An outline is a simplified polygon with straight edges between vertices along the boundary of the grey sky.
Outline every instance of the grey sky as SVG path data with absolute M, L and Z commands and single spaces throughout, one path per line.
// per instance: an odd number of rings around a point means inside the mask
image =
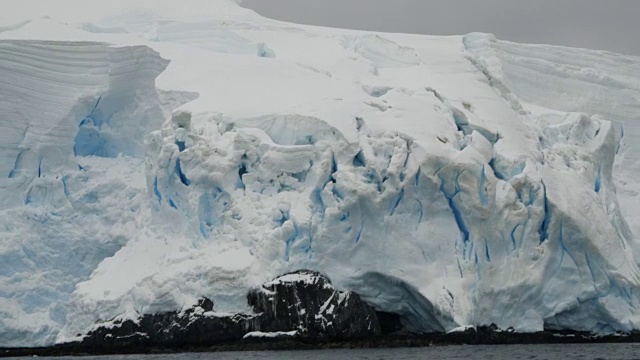
M 462 34 L 477 31 L 494 33 L 498 38 L 520 42 L 553 44 L 605 50 L 640 56 L 640 0 L 437 0 L 243 0 L 242 5 L 255 10 L 265 16 L 281 20 L 316 25 L 393 32 L 417 33 L 439 35 Z

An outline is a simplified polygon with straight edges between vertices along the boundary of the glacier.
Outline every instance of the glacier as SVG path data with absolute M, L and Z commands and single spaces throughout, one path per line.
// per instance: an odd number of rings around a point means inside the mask
M 191 308 L 202 296 L 213 300 L 219 313 L 251 312 L 246 303 L 246 292 L 284 273 L 308 268 L 326 275 L 338 290 L 353 291 L 378 310 L 398 314 L 407 328 L 417 332 L 445 332 L 463 327 L 494 324 L 526 333 L 554 328 L 604 332 L 640 330 L 640 270 L 638 266 L 640 221 L 636 211 L 640 149 L 635 142 L 640 111 L 640 58 L 590 50 L 506 42 L 484 33 L 445 37 L 377 33 L 306 26 L 266 19 L 230 0 L 144 0 L 126 1 L 64 0 L 42 4 L 32 0 L 9 0 L 0 18 L 0 300 L 0 346 L 37 346 L 69 341 L 105 322 Z

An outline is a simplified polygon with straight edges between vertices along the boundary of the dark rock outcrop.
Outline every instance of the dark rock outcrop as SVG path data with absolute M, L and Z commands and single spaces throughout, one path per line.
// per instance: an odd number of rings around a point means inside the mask
M 243 335 L 249 331 L 257 320 L 255 315 L 238 314 L 230 316 L 217 316 L 212 311 L 212 301 L 205 298 L 200 301 L 198 305 L 182 313 L 172 312 L 150 315 L 143 315 L 136 321 L 128 320 L 111 325 L 99 327 L 88 334 L 82 341 L 83 346 L 103 348 L 141 346 L 165 346 L 170 347 L 190 345 L 199 345 L 228 342 L 242 339 Z
M 173 345 L 167 344 L 150 344 L 149 339 L 125 346 L 126 336 L 115 346 L 95 345 L 88 343 L 66 343 L 44 348 L 0 348 L 0 357 L 34 356 L 104 355 L 113 354 L 152 354 L 182 352 L 225 351 L 242 351 L 323 349 L 395 347 L 422 347 L 438 345 L 544 344 L 583 343 L 640 343 L 640 332 L 634 331 L 630 333 L 617 333 L 606 335 L 566 330 L 562 331 L 546 331 L 535 333 L 517 333 L 512 329 L 502 330 L 493 324 L 488 326 L 481 326 L 451 333 L 413 334 L 389 334 L 377 337 L 357 339 L 337 339 L 298 337 L 262 338 L 224 343 L 216 343 L 206 342 L 198 344 Z M 136 338 L 135 335 L 127 338 Z
M 318 273 L 310 271 L 299 271 L 278 278 L 249 293 L 248 301 L 256 313 L 261 313 L 260 324 L 262 329 L 269 332 L 298 330 L 301 334 L 315 338 L 350 339 L 378 336 L 382 334 L 381 327 L 374 309 L 363 301 L 357 294 L 350 292 L 339 292 L 331 284 L 328 279 Z
M 249 333 L 249 337 L 264 335 L 268 336 L 283 332 L 294 334 L 298 338 L 302 338 L 320 341 L 325 339 L 336 340 L 346 340 L 375 337 L 382 334 L 382 329 L 375 310 L 363 301 L 356 293 L 338 291 L 331 285 L 330 281 L 319 273 L 308 271 L 298 271 L 280 277 L 249 293 L 247 299 L 255 314 L 218 315 L 214 311 L 214 305 L 211 300 L 204 298 L 192 308 L 185 311 L 143 315 L 135 320 L 116 321 L 99 327 L 87 334 L 80 345 L 84 347 L 105 349 L 162 346 L 166 347 L 207 346 L 240 341 Z

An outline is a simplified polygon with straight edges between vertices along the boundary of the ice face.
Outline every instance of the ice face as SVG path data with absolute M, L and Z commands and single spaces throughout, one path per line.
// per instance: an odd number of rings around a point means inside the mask
M 2 344 L 29 346 L 52 342 L 59 327 L 67 321 L 65 304 L 78 281 L 87 278 L 103 259 L 111 256 L 127 242 L 128 235 L 140 227 L 147 211 L 144 175 L 138 170 L 144 167 L 142 136 L 163 123 L 165 117 L 159 94 L 155 90 L 154 79 L 168 64 L 147 47 L 112 48 L 101 43 L 57 43 L 34 41 L 1 41 L 0 46 L 2 89 L 0 117 L 3 148 L 0 158 L 3 224 L 0 254 L 3 314 L 0 324 L 3 330 Z
M 614 180 L 619 197 L 621 210 L 634 233 L 640 232 L 640 224 L 634 215 L 638 183 L 634 180 L 638 165 L 635 155 L 638 151 L 638 144 L 634 141 L 639 110 L 640 88 L 637 75 L 640 70 L 637 57 L 620 55 L 597 51 L 557 47 L 519 44 L 501 41 L 485 34 L 472 34 L 465 37 L 465 42 L 470 52 L 491 71 L 494 77 L 505 83 L 522 102 L 532 111 L 535 118 L 539 121 L 553 125 L 562 120 L 564 116 L 561 112 L 579 112 L 592 116 L 596 115 L 613 123 L 615 130 L 616 144 L 615 173 Z
M 2 209 L 0 260 L 0 346 L 39 345 L 68 340 L 102 322 L 191 307 L 202 295 L 215 301 L 217 312 L 246 312 L 246 291 L 281 274 L 300 269 L 312 269 L 327 275 L 338 289 L 354 291 L 380 310 L 399 314 L 408 328 L 417 331 L 449 331 L 463 326 L 495 324 L 524 331 L 558 328 L 599 331 L 640 329 L 635 217 L 630 199 L 618 200 L 615 186 L 632 195 L 635 148 L 624 139 L 632 139 L 637 58 L 573 49 L 511 44 L 478 33 L 459 38 L 367 33 L 293 25 L 264 19 L 228 1 L 187 0 L 194 6 L 180 13 L 170 3 L 138 0 L 134 8 L 121 2 L 72 15 L 41 7 L 25 17 L 16 11 L 0 29 L 0 94 L 0 162 Z M 612 106 L 583 98 L 597 88 Z M 566 101 L 551 95 L 545 84 L 553 84 Z M 584 69 L 600 65 L 608 78 Z M 82 8 L 86 3 L 65 0 L 66 5 Z

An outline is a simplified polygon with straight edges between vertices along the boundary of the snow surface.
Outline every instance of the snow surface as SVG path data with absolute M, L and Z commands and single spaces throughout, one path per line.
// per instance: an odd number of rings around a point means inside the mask
M 313 285 L 322 280 L 321 277 L 315 274 L 307 273 L 289 273 L 279 277 L 272 281 L 268 282 L 264 285 L 262 290 L 265 291 L 264 287 L 270 287 L 276 285 L 290 283 L 302 283 L 308 285 Z M 334 288 L 329 284 L 325 284 L 324 288 Z
M 450 331 L 460 327 L 492 324 L 525 332 L 554 328 L 600 331 L 640 329 L 637 201 L 640 148 L 635 140 L 640 111 L 640 58 L 595 51 L 504 42 L 484 34 L 444 37 L 372 33 L 295 25 L 266 19 L 227 0 L 52 1 L 5 0 L 0 19 L 0 244 L 0 346 L 36 346 L 71 339 L 99 323 L 140 314 L 189 308 L 203 295 L 214 300 L 216 313 L 247 312 L 246 291 L 291 270 L 310 269 L 327 274 L 336 288 L 354 291 L 380 310 L 401 314 L 406 325 L 418 331 Z
M 298 330 L 293 330 L 295 331 L 283 332 L 259 332 L 259 331 L 247 333 L 243 338 L 245 339 L 250 338 L 273 338 L 288 337 L 292 337 L 298 335 Z

